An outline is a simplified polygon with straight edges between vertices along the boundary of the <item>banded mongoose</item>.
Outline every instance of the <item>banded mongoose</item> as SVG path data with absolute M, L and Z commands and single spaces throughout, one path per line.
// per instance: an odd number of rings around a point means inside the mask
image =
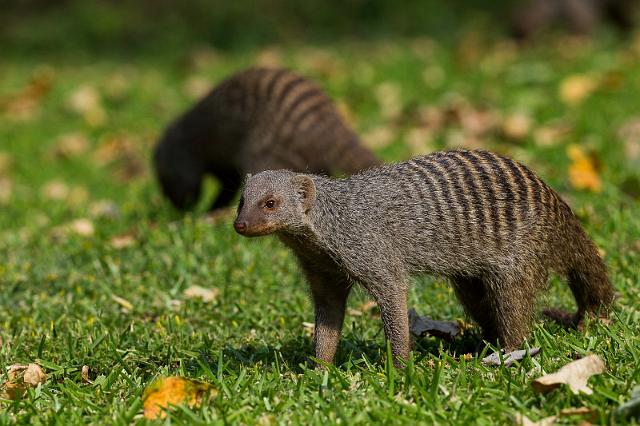
M 604 313 L 613 300 L 613 289 L 608 279 L 605 265 L 598 252 L 567 204 L 531 170 L 516 161 L 489 152 L 461 150 L 437 153 L 371 169 L 344 179 L 335 179 L 283 170 L 262 172 L 247 178 L 234 225 L 236 232 L 249 237 L 276 234 L 296 255 L 309 283 L 315 310 L 315 350 L 317 359 L 333 362 L 344 317 L 346 301 L 353 283 L 360 283 L 379 304 L 386 337 L 390 340 L 395 361 L 407 358 L 410 348 L 407 308 L 407 292 L 410 276 L 425 273 L 448 277 L 467 313 L 480 325 L 486 340 L 499 342 L 503 348 L 512 349 L 522 344 L 530 331 L 537 296 L 546 288 L 548 273 L 553 271 L 565 277 L 577 302 L 576 323 L 587 313 Z
M 198 200 L 204 175 L 210 174 L 219 179 L 222 187 L 210 210 L 226 206 L 230 203 L 239 189 L 245 174 L 271 169 L 283 168 L 310 173 L 333 174 L 342 173 L 349 174 L 379 164 L 378 159 L 361 144 L 358 137 L 343 120 L 330 98 L 314 83 L 293 72 L 283 69 L 252 68 L 233 75 L 219 85 L 166 129 L 155 149 L 154 164 L 157 177 L 164 193 L 178 209 L 190 209 Z
M 518 5 L 512 14 L 511 23 L 512 34 L 517 38 L 524 39 L 529 38 L 555 24 L 565 27 L 573 33 L 582 34 L 591 34 L 602 21 L 609 21 L 617 26 L 620 30 L 629 31 L 634 27 L 634 14 L 637 5 L 635 0 L 526 0 Z

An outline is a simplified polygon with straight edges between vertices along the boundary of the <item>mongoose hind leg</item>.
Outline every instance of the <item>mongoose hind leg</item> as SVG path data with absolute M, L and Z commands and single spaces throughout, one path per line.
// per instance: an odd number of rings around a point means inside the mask
M 488 341 L 496 341 L 497 335 L 494 325 L 494 320 L 486 306 L 488 304 L 487 295 L 484 288 L 484 282 L 480 277 L 466 276 L 459 276 L 452 279 L 453 287 L 457 297 L 463 306 L 467 314 L 479 325 L 483 332 L 483 338 Z
M 307 271 L 306 275 L 310 285 L 311 293 L 315 307 L 315 318 L 314 345 L 316 358 L 327 363 L 333 363 L 341 335 L 341 331 L 344 319 L 347 301 L 350 290 L 350 283 L 345 279 L 337 274 L 324 274 L 316 272 Z
M 485 329 L 483 325 L 484 335 L 493 342 L 497 340 L 503 349 L 508 352 L 520 347 L 529 334 L 533 320 L 537 293 L 545 284 L 546 272 L 535 268 L 529 268 L 525 266 L 516 268 L 511 273 L 493 274 L 483 278 L 485 297 L 483 304 L 490 319 Z

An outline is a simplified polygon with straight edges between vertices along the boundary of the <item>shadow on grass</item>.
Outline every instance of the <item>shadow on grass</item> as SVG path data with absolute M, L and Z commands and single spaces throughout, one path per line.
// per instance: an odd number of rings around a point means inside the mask
M 245 345 L 238 347 L 225 347 L 222 351 L 223 370 L 239 373 L 242 368 L 259 366 L 284 369 L 296 373 L 302 373 L 307 369 L 315 367 L 313 342 L 311 338 L 299 336 L 294 338 L 284 340 L 275 345 Z M 469 333 L 450 342 L 436 338 L 422 338 L 413 343 L 413 354 L 417 362 L 430 357 L 441 357 L 443 352 L 454 358 L 467 353 L 475 353 L 485 347 L 479 335 L 473 333 Z M 373 365 L 383 367 L 386 359 L 386 347 L 378 342 L 366 341 L 352 337 L 347 337 L 342 339 L 336 355 L 335 365 L 339 368 L 344 368 L 361 360 Z M 206 350 L 201 350 L 201 362 L 206 362 L 207 367 L 214 372 L 218 370 L 220 359 L 220 352 L 213 352 Z

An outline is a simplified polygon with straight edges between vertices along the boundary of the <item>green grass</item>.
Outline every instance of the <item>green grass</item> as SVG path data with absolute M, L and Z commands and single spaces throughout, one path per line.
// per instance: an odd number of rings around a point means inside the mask
M 52 90 L 38 102 L 36 113 L 26 121 L 14 121 L 4 110 L 0 125 L 0 151 L 11 158 L 0 175 L 11 184 L 11 195 L 0 208 L 0 366 L 38 361 L 49 375 L 48 382 L 16 402 L 0 402 L 0 424 L 124 424 L 141 421 L 141 395 L 146 385 L 159 375 L 180 375 L 212 383 L 221 391 L 214 401 L 198 409 L 182 409 L 170 416 L 175 423 L 311 424 L 362 423 L 416 424 L 497 424 L 510 422 L 516 412 L 535 419 L 556 414 L 561 408 L 586 406 L 597 410 L 599 423 L 611 423 L 613 409 L 626 400 L 640 378 L 640 268 L 640 202 L 623 191 L 623 183 L 639 178 L 640 163 L 624 153 L 624 143 L 616 133 L 622 124 L 640 114 L 640 46 L 604 35 L 592 42 L 575 45 L 568 38 L 551 38 L 547 44 L 523 50 L 476 34 L 453 44 L 433 44 L 427 53 L 424 40 L 399 39 L 314 46 L 287 45 L 277 52 L 281 62 L 318 80 L 333 97 L 348 108 L 359 131 L 365 135 L 380 126 L 391 130 L 392 142 L 376 151 L 387 160 L 400 160 L 412 154 L 406 142 L 424 105 L 443 110 L 456 99 L 463 99 L 475 108 L 503 114 L 524 112 L 533 120 L 528 136 L 514 143 L 495 131 L 478 137 L 478 145 L 511 155 L 531 166 L 568 199 L 605 255 L 619 297 L 611 325 L 591 324 L 584 332 L 568 331 L 539 318 L 527 345 L 543 348 L 539 355 L 508 368 L 485 367 L 475 358 L 461 357 L 479 342 L 476 328 L 451 345 L 434 338 L 420 339 L 406 371 L 394 371 L 388 364 L 381 324 L 374 314 L 348 315 L 336 366 L 323 371 L 313 369 L 311 338 L 302 323 L 314 321 L 303 278 L 290 254 L 274 239 L 246 240 L 234 234 L 229 217 L 213 221 L 197 213 L 180 216 L 161 198 L 148 165 L 151 147 L 164 125 L 193 101 L 183 88 L 195 76 L 214 82 L 268 55 L 258 50 L 221 53 L 194 66 L 190 49 L 132 58 L 102 58 L 99 53 L 74 59 L 58 51 L 43 57 L 13 54 L 0 65 L 0 98 L 19 93 L 35 73 L 51 75 Z M 590 380 L 594 395 L 574 395 L 565 387 L 543 396 L 532 392 L 531 380 L 589 352 L 601 355 L 608 371 Z M 410 306 L 439 320 L 465 316 L 445 281 L 421 277 L 410 292 Z M 599 193 L 574 190 L 568 179 L 567 144 L 579 144 L 598 157 L 603 188 Z M 91 85 L 101 94 L 107 122 L 93 127 L 67 107 L 69 96 L 82 85 Z M 558 86 L 570 75 L 585 73 L 604 83 L 580 105 L 568 106 L 558 98 Z M 77 131 L 89 139 L 87 150 L 67 159 L 53 154 L 58 136 Z M 376 99 L 377 88 L 386 81 L 399 89 L 400 112 L 385 118 Z M 455 123 L 436 130 L 424 150 L 446 148 L 468 132 Z M 541 304 L 574 308 L 564 283 L 555 279 Z M 184 298 L 183 291 L 192 284 L 219 289 L 218 298 L 210 303 Z M 569 130 L 548 146 L 537 144 L 534 131 L 561 123 Z M 64 225 L 78 218 L 90 218 L 96 232 L 87 238 L 64 230 Z M 53 180 L 63 181 L 71 193 L 62 200 L 51 200 L 42 188 Z M 109 241 L 121 233 L 133 233 L 135 245 L 116 250 Z M 118 215 L 94 215 L 97 201 L 111 200 Z M 121 141 L 112 160 L 105 162 L 105 147 L 115 138 Z M 349 300 L 354 310 L 368 298 L 361 290 Z M 80 369 L 89 365 L 91 383 L 83 384 Z M 127 310 L 112 297 L 126 298 L 134 307 Z M 125 172 L 131 164 L 143 167 L 130 177 Z M 422 75 L 427 68 L 436 78 L 427 83 Z M 564 418 L 562 422 L 577 423 L 578 418 Z

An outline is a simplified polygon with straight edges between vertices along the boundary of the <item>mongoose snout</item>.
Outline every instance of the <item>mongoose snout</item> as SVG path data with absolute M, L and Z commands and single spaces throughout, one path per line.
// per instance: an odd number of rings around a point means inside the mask
M 489 152 L 460 150 L 430 154 L 401 163 L 385 165 L 362 172 L 345 179 L 334 179 L 282 170 L 262 172 L 247 178 L 236 222 L 247 236 L 274 233 L 294 252 L 307 279 L 316 312 L 314 341 L 316 357 L 324 362 L 333 362 L 344 318 L 347 298 L 354 283 L 361 284 L 378 303 L 386 337 L 390 340 L 396 366 L 409 355 L 410 343 L 407 309 L 407 294 L 412 276 L 428 273 L 449 278 L 456 295 L 469 315 L 479 324 L 487 341 L 499 342 L 503 349 L 516 349 L 528 336 L 534 316 L 537 296 L 547 288 L 548 273 L 554 272 L 566 278 L 577 303 L 576 323 L 586 314 L 604 313 L 612 302 L 614 293 L 603 260 L 568 205 L 530 169 L 515 161 Z

